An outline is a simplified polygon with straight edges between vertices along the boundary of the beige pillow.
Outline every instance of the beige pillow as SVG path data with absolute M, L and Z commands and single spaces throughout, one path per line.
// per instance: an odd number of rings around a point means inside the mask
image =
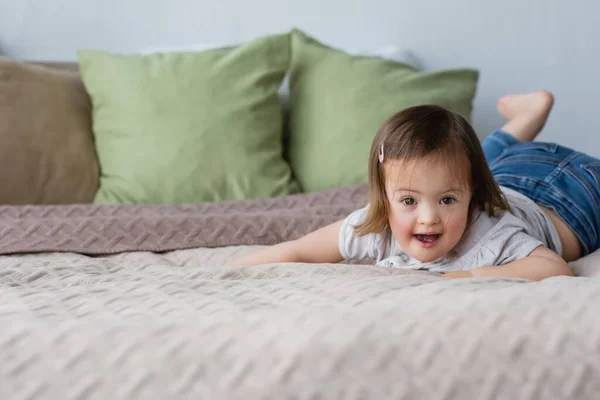
M 98 165 L 91 127 L 91 108 L 90 99 L 77 72 L 24 63 L 5 57 L 0 57 L 0 204 L 53 204 L 88 203 L 93 200 L 98 184 Z

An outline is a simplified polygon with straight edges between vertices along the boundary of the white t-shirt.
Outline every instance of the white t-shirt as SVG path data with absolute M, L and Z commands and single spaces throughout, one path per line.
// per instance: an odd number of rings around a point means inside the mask
M 541 245 L 547 247 L 561 255 L 562 248 L 558 232 L 549 218 L 535 202 L 510 188 L 500 187 L 511 207 L 511 211 L 498 212 L 495 217 L 490 217 L 484 212 L 479 213 L 474 219 L 457 245 L 451 252 L 435 261 L 423 263 L 409 256 L 400 246 L 391 233 L 386 241 L 381 234 L 369 234 L 358 238 L 353 228 L 365 220 L 369 205 L 350 214 L 343 222 L 339 236 L 339 249 L 345 260 L 374 260 L 378 266 L 429 270 L 437 272 L 443 272 L 472 269 L 483 266 L 493 266 L 502 265 L 528 256 L 533 250 Z

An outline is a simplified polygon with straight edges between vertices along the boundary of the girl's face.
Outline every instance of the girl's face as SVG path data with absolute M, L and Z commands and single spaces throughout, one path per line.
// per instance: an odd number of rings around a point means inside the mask
M 383 165 L 387 197 L 389 204 L 389 223 L 393 234 L 402 249 L 410 256 L 422 262 L 431 262 L 445 255 L 456 246 L 465 231 L 469 212 L 469 206 L 472 195 L 471 188 L 456 182 L 456 174 L 452 173 L 447 163 L 441 162 L 431 156 L 427 156 L 423 158 L 409 161 L 388 161 Z

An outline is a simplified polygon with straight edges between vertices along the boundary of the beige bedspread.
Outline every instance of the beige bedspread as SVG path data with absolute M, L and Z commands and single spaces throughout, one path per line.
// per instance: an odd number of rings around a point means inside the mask
M 228 245 L 198 246 L 185 242 L 191 247 L 152 252 L 136 249 L 103 253 L 105 247 L 83 254 L 59 249 L 38 253 L 27 247 L 0 257 L 0 399 L 103 399 L 487 399 L 600 399 L 600 279 L 595 277 L 599 262 L 594 254 L 574 265 L 580 276 L 551 278 L 541 282 L 499 278 L 447 280 L 430 273 L 379 268 L 368 265 L 329 265 L 287 264 L 240 268 L 223 268 L 224 261 L 257 247 L 236 243 L 227 235 Z M 302 229 L 311 229 L 310 220 L 326 223 L 327 218 L 306 205 L 286 212 L 289 217 L 306 223 Z M 259 229 L 252 234 L 256 241 L 278 240 Z M 3 215 L 13 212 L 13 228 L 26 219 L 8 208 Z M 97 232 L 97 243 L 108 243 L 108 236 Z M 56 220 L 49 228 L 72 222 Z M 340 208 L 314 203 L 323 210 Z

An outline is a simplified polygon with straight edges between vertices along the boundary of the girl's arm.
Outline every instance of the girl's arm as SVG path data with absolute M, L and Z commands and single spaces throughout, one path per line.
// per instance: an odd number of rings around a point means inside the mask
M 574 273 L 567 263 L 558 254 L 547 248 L 540 246 L 530 253 L 528 257 L 499 266 L 493 266 L 479 267 L 469 271 L 459 271 L 451 272 L 441 275 L 445 278 L 478 277 L 496 276 L 521 278 L 538 281 L 551 277 L 561 275 L 574 276 Z
M 339 250 L 338 239 L 340 230 L 343 220 L 334 223 L 319 229 L 304 236 L 298 239 L 267 247 L 254 253 L 233 260 L 225 265 L 228 266 L 251 266 L 262 264 L 281 262 L 325 263 L 336 263 L 342 261 L 343 259 Z

